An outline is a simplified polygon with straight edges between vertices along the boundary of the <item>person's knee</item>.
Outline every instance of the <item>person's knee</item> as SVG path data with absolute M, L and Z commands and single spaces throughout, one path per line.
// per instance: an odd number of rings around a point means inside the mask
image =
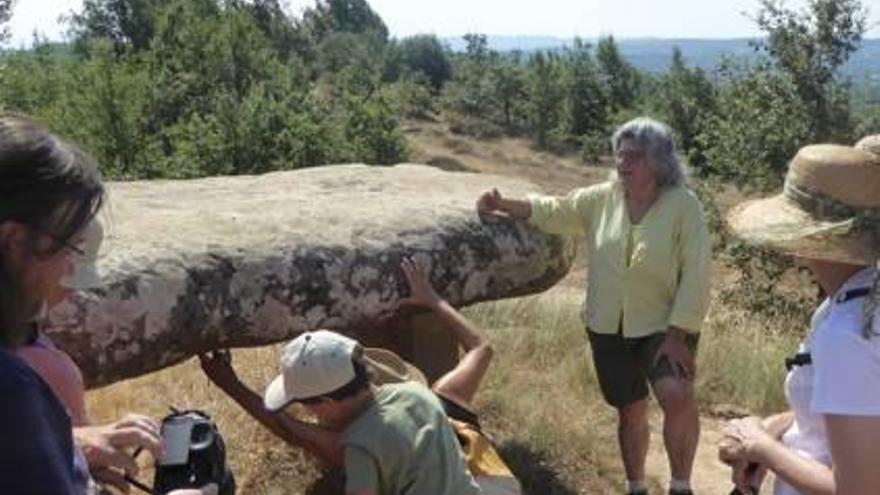
M 625 429 L 642 426 L 647 424 L 648 409 L 647 400 L 638 400 L 617 408 L 620 426 Z
M 654 389 L 655 395 L 659 403 L 665 414 L 672 414 L 684 412 L 692 409 L 696 407 L 694 390 L 692 383 L 688 381 L 670 378 L 664 378 L 654 384 Z

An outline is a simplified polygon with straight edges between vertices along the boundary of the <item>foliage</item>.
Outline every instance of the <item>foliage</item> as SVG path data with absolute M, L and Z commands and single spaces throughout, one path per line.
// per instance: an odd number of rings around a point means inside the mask
M 405 38 L 389 46 L 389 52 L 386 70 L 386 76 L 393 80 L 397 80 L 401 77 L 419 75 L 428 79 L 435 94 L 441 89 L 444 83 L 452 77 L 452 66 L 447 50 L 435 35 L 417 35 Z
M 527 97 L 525 71 L 518 52 L 508 56 L 498 58 L 492 66 L 489 75 L 490 84 L 496 89 L 495 94 L 496 107 L 500 114 L 498 121 L 501 126 L 509 132 L 518 133 L 526 124 L 525 109 L 523 103 Z
M 169 1 L 163 0 L 85 0 L 82 7 L 82 12 L 72 15 L 73 30 L 77 38 L 82 41 L 97 39 L 108 39 L 119 53 L 128 48 L 139 51 L 147 49 L 154 34 L 156 20 L 155 15 Z
M 489 77 L 489 62 L 497 58 L 497 54 L 489 50 L 486 36 L 478 34 L 469 34 L 464 37 L 467 42 L 465 53 L 456 61 L 454 75 L 451 81 L 445 86 L 443 97 L 444 106 L 451 112 L 465 118 L 483 118 L 491 121 L 492 97 L 493 89 L 492 82 Z
M 281 0 L 250 0 L 249 2 L 243 3 L 238 6 L 252 17 L 258 29 L 262 32 L 281 60 L 286 61 L 295 56 L 305 58 L 309 55 L 310 41 L 307 34 L 301 29 L 297 29 L 295 20 L 288 17 L 282 8 Z
M 635 103 L 639 95 L 640 77 L 638 71 L 622 57 L 612 36 L 609 35 L 600 39 L 596 47 L 596 58 L 599 69 L 604 79 L 604 83 L 607 88 L 609 112 L 613 113 L 626 108 L 631 108 Z
M 366 0 L 319 0 L 314 7 L 305 10 L 300 27 L 314 39 L 319 41 L 329 35 L 340 32 L 371 35 L 384 42 L 388 37 L 388 29 L 381 17 L 373 11 Z
M 10 34 L 7 25 L 11 18 L 14 0 L 0 0 L 0 45 L 8 39 Z
M 654 89 L 655 98 L 652 103 L 657 115 L 673 129 L 678 138 L 679 149 L 694 169 L 703 172 L 706 166 L 705 149 L 697 139 L 698 134 L 706 127 L 706 120 L 717 112 L 716 105 L 715 88 L 701 69 L 688 67 L 680 50 L 675 48 L 669 70 L 659 78 Z
M 581 160 L 587 164 L 597 165 L 602 156 L 606 156 L 611 154 L 611 146 L 606 132 L 586 134 L 581 138 Z
M 788 161 L 800 147 L 810 139 L 809 123 L 810 119 L 808 108 L 797 98 L 796 89 L 789 78 L 765 65 L 741 69 L 734 66 L 721 67 L 719 78 L 717 111 L 707 117 L 701 133 L 697 138 L 700 146 L 706 150 L 706 171 L 723 179 L 746 185 L 767 189 L 780 186 Z
M 61 134 L 71 137 L 95 154 L 108 177 L 123 179 L 254 173 L 347 161 L 383 164 L 405 160 L 406 149 L 399 127 L 399 108 L 379 89 L 384 45 L 374 34 L 383 30 L 356 2 L 321 2 L 309 16 L 308 33 L 285 16 L 276 0 L 241 1 L 197 0 L 89 0 L 72 20 L 77 36 L 73 48 L 40 45 L 27 52 L 11 53 L 6 57 L 0 88 L 0 106 L 36 115 Z M 303 55 L 322 54 L 321 63 L 309 65 Z M 363 16 L 373 23 L 361 30 L 352 23 Z M 322 31 L 327 25 L 353 31 Z M 316 30 L 322 33 L 317 43 L 310 42 Z
M 855 127 L 854 136 L 861 137 L 873 134 L 880 134 L 880 81 L 867 79 L 857 86 L 857 90 L 853 91 L 852 107 Z
M 837 72 L 859 45 L 866 26 L 866 13 L 858 0 L 809 0 L 807 12 L 798 12 L 785 8 L 782 0 L 761 0 L 761 10 L 756 20 L 758 25 L 767 35 L 766 41 L 758 44 L 758 48 L 768 53 L 778 67 L 791 78 L 800 101 L 807 106 L 811 117 L 809 135 L 812 140 L 825 141 L 836 138 L 847 140 L 849 131 L 846 93 L 840 90 L 837 78 Z
M 614 125 L 639 115 L 653 115 L 672 126 L 683 153 L 702 178 L 713 177 L 762 188 L 779 186 L 786 161 L 804 143 L 829 140 L 849 143 L 878 127 L 876 92 L 859 96 L 837 73 L 859 42 L 866 18 L 858 0 L 811 0 L 804 12 L 789 11 L 778 0 L 762 0 L 756 23 L 768 36 L 755 46 L 765 57 L 750 65 L 727 61 L 710 74 L 688 65 L 680 51 L 674 51 L 667 72 L 654 75 L 639 72 L 622 56 L 612 35 L 600 39 L 595 47 L 578 39 L 564 50 L 501 53 L 490 48 L 485 34 L 467 34 L 464 53 L 451 53 L 435 35 L 389 39 L 387 26 L 365 0 L 320 0 L 297 19 L 285 14 L 282 0 L 87 0 L 70 21 L 75 42 L 67 46 L 38 45 L 22 53 L 5 53 L 0 85 L 0 106 L 36 114 L 54 128 L 80 141 L 98 156 L 110 177 L 187 177 L 218 173 L 247 173 L 349 160 L 389 163 L 407 156 L 398 125 L 402 118 L 441 118 L 455 131 L 488 137 L 505 134 L 530 136 L 538 148 L 560 151 L 580 151 L 585 161 L 595 163 L 607 152 L 607 138 Z M 0 26 L 9 8 L 11 0 L 0 0 Z
M 567 129 L 570 135 L 577 136 L 602 133 L 606 131 L 608 109 L 614 109 L 613 88 L 610 92 L 612 97 L 606 96 L 599 70 L 591 54 L 590 46 L 579 39 L 575 39 L 573 46 L 568 52 L 564 63 L 567 68 L 566 74 L 567 78 L 566 89 L 568 104 Z
M 396 113 L 405 117 L 417 119 L 431 119 L 435 111 L 435 102 L 432 91 L 432 85 L 420 73 L 406 76 L 387 86 L 383 89 L 389 102 L 393 104 Z
M 737 270 L 741 277 L 738 282 L 722 289 L 720 293 L 721 299 L 728 306 L 744 309 L 751 313 L 775 320 L 788 321 L 790 328 L 802 330 L 808 327 L 810 315 L 818 303 L 818 290 L 812 295 L 805 294 L 801 291 L 793 292 L 786 292 L 780 289 L 784 277 L 793 275 L 794 266 L 791 258 L 775 251 L 733 240 L 727 251 L 725 262 Z
M 530 57 L 528 64 L 529 71 L 526 86 L 528 98 L 527 113 L 530 126 L 535 143 L 540 148 L 549 148 L 560 144 L 560 132 L 564 123 L 561 104 L 565 96 L 562 76 L 563 68 L 560 58 L 553 54 L 539 51 Z

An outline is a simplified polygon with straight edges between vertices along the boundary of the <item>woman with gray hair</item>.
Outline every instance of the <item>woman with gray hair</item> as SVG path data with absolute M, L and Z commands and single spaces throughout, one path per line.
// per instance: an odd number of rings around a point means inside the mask
M 690 477 L 699 435 L 699 423 L 693 383 L 696 369 L 694 359 L 700 328 L 708 306 L 711 244 L 700 201 L 684 186 L 685 173 L 668 126 L 648 118 L 637 118 L 619 127 L 611 139 L 616 164 L 615 173 L 608 182 L 577 189 L 562 197 L 546 196 L 517 199 L 506 198 L 496 189 L 483 193 L 476 203 L 479 214 L 500 213 L 519 220 L 526 220 L 547 233 L 585 236 L 589 283 L 584 315 L 597 376 L 605 400 L 618 410 L 618 438 L 627 479 L 627 494 L 646 494 L 645 464 L 650 434 L 648 418 L 648 383 L 664 412 L 663 435 L 672 477 L 669 493 L 673 495 L 691 494 Z

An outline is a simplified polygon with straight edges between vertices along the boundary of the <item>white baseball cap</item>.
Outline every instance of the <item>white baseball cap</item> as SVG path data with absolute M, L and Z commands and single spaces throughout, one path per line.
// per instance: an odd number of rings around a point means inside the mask
M 284 347 L 280 360 L 281 372 L 267 387 L 264 396 L 264 406 L 270 411 L 279 411 L 294 401 L 313 398 L 333 392 L 352 381 L 356 377 L 352 358 L 361 348 L 357 341 L 334 332 L 326 330 L 318 330 L 299 335 Z
M 74 264 L 74 273 L 63 282 L 66 287 L 76 290 L 82 290 L 102 287 L 101 279 L 96 264 L 100 247 L 104 237 L 104 230 L 99 220 L 94 217 L 85 228 L 82 247 L 83 254 L 78 256 Z

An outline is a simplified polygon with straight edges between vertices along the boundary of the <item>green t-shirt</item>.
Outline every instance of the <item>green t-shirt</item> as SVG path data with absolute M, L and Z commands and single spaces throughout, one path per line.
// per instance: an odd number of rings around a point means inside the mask
M 345 429 L 342 442 L 344 446 L 347 494 L 369 489 L 380 495 L 463 495 L 479 494 L 480 490 L 468 470 L 455 434 L 437 397 L 428 388 L 413 382 L 380 386 L 376 389 L 373 403 Z

